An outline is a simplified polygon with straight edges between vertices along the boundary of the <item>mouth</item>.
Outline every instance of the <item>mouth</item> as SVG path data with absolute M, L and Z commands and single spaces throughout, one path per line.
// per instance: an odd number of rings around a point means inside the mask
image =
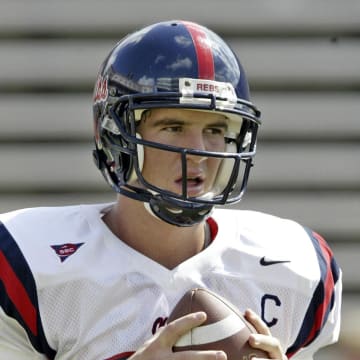
M 200 175 L 194 176 L 189 175 L 186 179 L 187 189 L 187 195 L 190 196 L 197 196 L 204 192 L 204 185 L 205 181 L 204 177 Z M 183 182 L 182 177 L 179 177 L 175 182 L 179 190 L 179 193 L 182 193 L 182 186 Z

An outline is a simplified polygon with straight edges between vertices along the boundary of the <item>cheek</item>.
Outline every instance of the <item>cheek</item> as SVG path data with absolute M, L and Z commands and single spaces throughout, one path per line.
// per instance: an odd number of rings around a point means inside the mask
M 144 164 L 143 168 L 142 173 L 145 179 L 150 182 L 154 182 L 154 179 L 162 179 L 166 177 L 166 174 L 171 173 L 171 165 L 175 163 L 174 159 L 174 155 L 170 152 L 159 150 L 160 149 L 145 148 L 144 153 Z
M 221 160 L 212 158 L 213 159 L 208 159 L 207 168 L 206 186 L 208 189 L 208 190 L 212 188 L 217 177 L 219 169 L 221 164 Z
M 217 172 L 221 164 L 222 160 L 220 159 L 213 158 L 209 158 L 208 161 L 208 167 L 211 172 L 216 175 Z

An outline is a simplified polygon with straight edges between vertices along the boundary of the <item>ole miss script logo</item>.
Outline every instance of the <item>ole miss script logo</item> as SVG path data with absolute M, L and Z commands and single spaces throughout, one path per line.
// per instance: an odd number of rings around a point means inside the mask
M 108 96 L 108 79 L 107 75 L 106 77 L 99 76 L 96 83 L 94 94 L 94 103 L 104 102 L 107 100 Z

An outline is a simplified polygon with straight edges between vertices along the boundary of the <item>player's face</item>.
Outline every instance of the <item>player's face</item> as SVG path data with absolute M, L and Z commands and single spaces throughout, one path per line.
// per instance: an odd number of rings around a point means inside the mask
M 137 130 L 141 135 L 143 139 L 163 144 L 192 149 L 225 152 L 225 143 L 224 136 L 227 130 L 228 124 L 226 117 L 220 114 L 180 109 L 153 109 L 143 117 Z M 144 152 L 144 164 L 142 173 L 145 180 L 156 186 L 178 194 L 182 193 L 182 165 L 180 153 L 145 147 Z M 211 190 L 221 162 L 219 158 L 194 155 L 187 155 L 187 182 L 188 196 L 199 196 Z

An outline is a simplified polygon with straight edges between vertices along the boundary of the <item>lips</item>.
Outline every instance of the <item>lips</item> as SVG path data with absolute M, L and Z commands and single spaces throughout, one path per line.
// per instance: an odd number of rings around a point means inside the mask
M 188 183 L 192 183 L 197 184 L 202 183 L 206 180 L 205 179 L 202 173 L 197 173 L 195 174 L 188 174 L 187 177 L 187 181 Z M 182 176 L 179 176 L 175 182 L 177 183 L 181 183 L 182 181 Z
M 195 196 L 199 195 L 203 192 L 205 180 L 204 176 L 201 174 L 189 174 L 186 179 L 188 196 Z M 179 177 L 175 182 L 178 188 L 180 194 L 182 191 L 182 177 Z

